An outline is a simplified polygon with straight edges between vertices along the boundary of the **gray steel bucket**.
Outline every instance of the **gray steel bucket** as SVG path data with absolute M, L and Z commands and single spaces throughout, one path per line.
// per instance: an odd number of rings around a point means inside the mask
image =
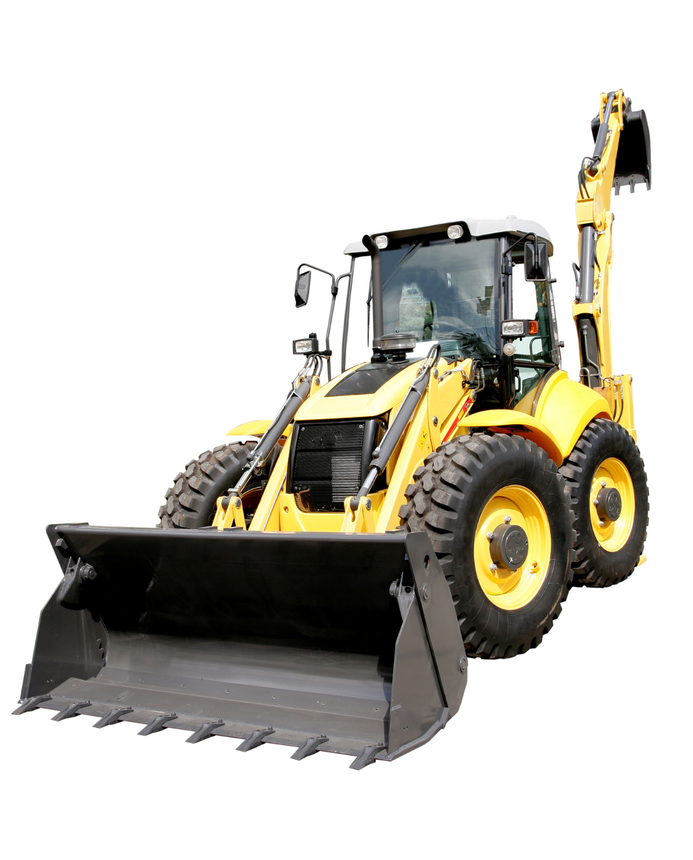
M 256 533 L 243 531 L 130 529 L 61 525 L 47 528 L 63 572 L 63 580 L 42 613 L 33 660 L 27 667 L 19 714 L 39 708 L 56 709 L 58 721 L 78 713 L 99 717 L 98 727 L 129 721 L 145 724 L 144 735 L 169 727 L 189 730 L 191 743 L 216 735 L 242 738 L 244 751 L 265 742 L 296 746 L 295 759 L 323 750 L 354 755 L 357 769 L 377 759 L 392 759 L 428 741 L 459 708 L 466 681 L 466 659 L 450 591 L 426 535 L 400 532 L 376 535 Z
M 618 194 L 621 187 L 630 186 L 633 193 L 635 184 L 644 183 L 649 191 L 651 184 L 651 161 L 649 129 L 645 111 L 630 111 L 624 115 L 624 127 L 620 137 L 616 160 L 613 186 Z M 596 142 L 599 126 L 599 116 L 592 121 L 592 132 Z

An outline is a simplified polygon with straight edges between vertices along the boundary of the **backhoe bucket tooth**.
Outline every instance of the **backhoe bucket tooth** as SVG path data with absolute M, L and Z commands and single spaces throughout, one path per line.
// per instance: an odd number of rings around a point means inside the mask
M 624 116 L 624 127 L 621 133 L 617 153 L 613 185 L 618 195 L 621 187 L 629 186 L 633 193 L 635 184 L 644 183 L 649 191 L 651 184 L 651 164 L 649 128 L 644 110 L 627 112 Z M 596 141 L 599 125 L 599 117 L 592 121 L 592 131 Z
M 356 756 L 359 767 L 376 759 L 393 759 L 429 740 L 459 708 L 466 681 L 466 658 L 450 591 L 427 536 L 400 532 L 361 535 L 200 530 L 114 529 L 64 524 L 47 529 L 64 574 L 78 563 L 90 571 L 81 581 L 79 603 L 58 602 L 59 587 L 42 612 L 33 659 L 23 692 L 27 711 L 37 707 L 58 710 L 61 719 L 84 708 L 105 726 L 121 719 L 145 725 L 141 735 L 171 727 L 189 731 L 191 744 L 213 735 L 242 739 L 240 750 L 271 742 L 296 747 L 298 759 L 321 750 Z

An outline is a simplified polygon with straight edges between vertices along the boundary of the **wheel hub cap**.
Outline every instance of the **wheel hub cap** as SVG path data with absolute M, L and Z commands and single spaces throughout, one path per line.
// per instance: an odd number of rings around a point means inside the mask
M 524 530 L 519 525 L 502 524 L 497 527 L 492 534 L 489 547 L 492 559 L 495 564 L 514 571 L 521 567 L 526 561 L 529 550 L 528 538 Z
M 598 493 L 595 500 L 595 506 L 600 519 L 614 522 L 619 519 L 622 509 L 622 502 L 620 494 L 616 488 L 602 487 Z

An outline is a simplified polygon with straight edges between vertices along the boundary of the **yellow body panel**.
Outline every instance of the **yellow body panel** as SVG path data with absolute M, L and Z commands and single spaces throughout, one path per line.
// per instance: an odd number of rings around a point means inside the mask
M 444 360 L 430 375 L 428 390 L 418 405 L 403 437 L 388 466 L 387 473 L 388 489 L 368 495 L 369 508 L 364 497 L 356 513 L 347 506 L 346 513 L 305 513 L 298 508 L 294 495 L 285 491 L 292 427 L 287 428 L 285 443 L 249 528 L 254 531 L 306 531 L 310 532 L 365 531 L 385 532 L 399 526 L 399 509 L 406 501 L 404 493 L 416 470 L 428 454 L 437 449 L 444 439 L 466 434 L 474 427 L 516 434 L 532 440 L 558 465 L 562 463 L 589 422 L 596 417 L 612 417 L 608 397 L 569 379 L 565 372 L 557 371 L 547 379 L 536 401 L 533 415 L 521 410 L 487 410 L 469 415 L 470 395 L 465 365 L 451 367 Z M 392 420 L 416 376 L 419 364 L 405 367 L 373 394 L 326 397 L 337 380 L 324 388 L 314 385 L 310 396 L 297 412 L 296 421 L 334 420 L 385 415 Z M 239 524 L 241 517 L 236 510 L 223 511 L 220 507 L 214 524 L 221 528 Z M 624 406 L 624 416 L 633 413 Z M 530 401 L 525 397 L 524 410 Z M 251 422 L 241 428 L 254 427 Z
M 364 498 L 356 513 L 347 508 L 346 513 L 305 513 L 298 508 L 294 495 L 286 492 L 286 482 L 290 445 L 291 427 L 286 431 L 287 440 L 273 470 L 262 498 L 248 530 L 329 532 L 340 531 L 368 531 L 385 532 L 399 525 L 399 509 L 406 501 L 404 493 L 415 471 L 427 455 L 441 444 L 443 431 L 452 425 L 467 397 L 465 364 L 452 366 L 454 371 L 438 379 L 452 368 L 442 359 L 430 375 L 428 390 L 418 405 L 401 442 L 390 461 L 387 471 L 388 489 L 368 495 L 369 509 Z M 375 394 L 327 396 L 341 378 L 333 380 L 323 388 L 314 386 L 309 397 L 296 414 L 296 422 L 385 416 L 394 417 L 418 373 L 420 363 L 403 366 L 401 372 L 389 380 Z M 223 528 L 224 517 L 219 512 L 214 524 Z M 228 526 L 233 524 L 229 516 Z
M 426 457 L 440 446 L 442 439 L 441 432 L 457 415 L 465 398 L 465 389 L 463 383 L 466 377 L 460 372 L 452 372 L 439 382 L 439 374 L 448 369 L 447 362 L 441 361 L 438 366 L 431 374 L 428 389 L 415 411 L 399 448 L 392 457 L 388 475 L 389 488 L 381 505 L 376 511 L 375 531 L 381 533 L 396 528 L 399 524 L 399 509 L 406 501 L 404 491 L 411 482 L 413 474 Z M 404 389 L 398 392 L 403 400 L 414 377 Z
M 589 422 L 596 417 L 611 417 L 611 405 L 606 391 L 599 393 L 569 379 L 565 372 L 557 371 L 548 378 L 534 404 L 534 391 L 521 403 L 522 409 L 510 410 L 497 409 L 467 414 L 471 405 L 466 363 L 451 366 L 443 360 L 431 372 L 427 392 L 418 404 L 404 435 L 388 466 L 387 473 L 388 488 L 363 498 L 356 512 L 351 511 L 347 502 L 346 513 L 307 513 L 298 508 L 294 495 L 285 491 L 292 427 L 287 428 L 285 442 L 249 528 L 254 531 L 304 531 L 308 532 L 363 531 L 385 532 L 399 526 L 399 509 L 406 501 L 404 493 L 419 465 L 448 438 L 468 433 L 474 427 L 516 434 L 532 440 L 558 465 L 562 463 Z M 418 372 L 419 363 L 405 367 L 373 394 L 326 396 L 338 379 L 321 389 L 317 383 L 295 417 L 297 421 L 328 420 L 389 416 L 390 422 L 399 408 Z M 214 523 L 220 529 L 242 524 L 242 515 L 234 509 L 223 510 L 220 505 Z M 623 416 L 633 416 L 628 397 L 619 388 L 615 396 L 624 398 Z M 245 434 L 261 422 L 250 422 L 240 426 Z
M 308 513 L 300 511 L 296 505 L 294 495 L 282 491 L 278 497 L 277 504 L 279 520 L 279 531 L 302 532 L 339 531 L 344 516 L 340 513 Z
M 291 434 L 293 427 L 290 426 L 285 433 L 286 441 L 271 474 L 259 505 L 249 527 L 249 531 L 281 531 L 278 498 L 286 480 L 289 455 Z
M 261 437 L 266 431 L 271 424 L 271 420 L 257 420 L 244 423 L 235 427 L 227 432 L 226 436 L 252 436 Z
M 375 417 L 385 414 L 401 403 L 417 375 L 419 363 L 410 365 L 403 365 L 401 372 L 386 382 L 382 387 L 372 394 L 327 396 L 339 380 L 334 380 L 305 402 L 296 415 L 296 421 L 309 421 Z
M 567 457 L 589 422 L 598 417 L 611 418 L 608 403 L 598 393 L 583 385 L 570 379 L 564 371 L 558 371 L 550 377 L 539 396 L 534 417 L 549 429 L 558 442 L 563 458 Z
M 549 377 L 538 396 L 533 415 L 528 413 L 534 403 L 535 391 L 531 392 L 520 402 L 515 410 L 496 409 L 474 413 L 461 419 L 456 427 L 456 436 L 466 433 L 472 428 L 498 428 L 499 432 L 508 432 L 530 439 L 546 451 L 549 456 L 559 467 L 572 450 L 576 442 L 589 422 L 596 417 L 611 417 L 609 405 L 603 396 L 581 384 L 569 379 L 565 371 L 557 371 Z
M 457 425 L 460 431 L 468 432 L 470 428 L 487 428 L 501 432 L 511 433 L 529 439 L 546 451 L 548 455 L 557 465 L 561 464 L 565 456 L 558 441 L 550 429 L 535 417 L 512 410 L 497 409 L 476 413 L 466 417 Z

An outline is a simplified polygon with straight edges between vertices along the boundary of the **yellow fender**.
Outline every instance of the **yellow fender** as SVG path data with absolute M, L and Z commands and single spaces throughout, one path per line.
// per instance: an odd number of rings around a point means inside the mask
M 457 432 L 468 433 L 470 428 L 485 428 L 495 432 L 510 433 L 529 439 L 545 450 L 549 457 L 559 466 L 572 450 L 588 423 L 596 417 L 612 418 L 608 402 L 597 392 L 568 378 L 564 371 L 557 371 L 548 378 L 530 414 L 518 410 L 498 409 L 474 413 L 462 419 L 458 424 Z
M 529 439 L 542 448 L 555 463 L 560 466 L 564 458 L 559 442 L 548 427 L 532 416 L 511 410 L 498 409 L 485 411 L 468 416 L 459 422 L 458 430 L 481 428 L 487 429 L 493 432 L 512 434 Z
M 535 417 L 552 432 L 558 442 L 563 458 L 568 456 L 589 422 L 598 417 L 612 419 L 609 403 L 598 391 L 570 379 L 565 371 L 558 371 L 551 375 L 539 396 L 536 407 L 533 411 Z
M 271 420 L 255 420 L 239 425 L 227 432 L 226 436 L 254 436 L 259 438 L 263 436 L 266 431 L 271 424 Z

